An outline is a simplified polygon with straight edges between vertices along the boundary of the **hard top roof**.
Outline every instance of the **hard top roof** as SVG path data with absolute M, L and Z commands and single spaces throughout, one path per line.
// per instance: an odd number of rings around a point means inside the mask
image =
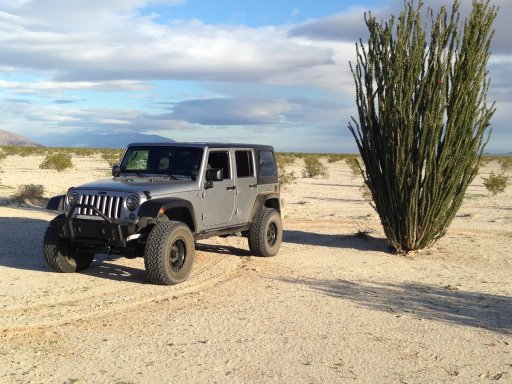
M 273 151 L 275 149 L 271 146 L 267 145 L 254 144 L 232 143 L 203 142 L 139 142 L 135 143 L 130 143 L 127 147 L 138 146 L 174 146 L 189 147 L 206 148 L 206 147 L 215 149 L 238 148 L 250 148 L 262 150 L 269 150 Z

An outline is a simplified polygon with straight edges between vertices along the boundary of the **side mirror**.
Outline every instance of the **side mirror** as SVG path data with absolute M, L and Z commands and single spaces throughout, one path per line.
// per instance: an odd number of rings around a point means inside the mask
M 213 169 L 208 169 L 206 172 L 206 180 L 207 182 L 212 181 L 223 181 L 223 169 L 221 168 L 211 168 Z
M 223 169 L 217 168 L 211 168 L 213 169 L 208 169 L 206 172 L 206 178 L 205 189 L 209 189 L 213 188 L 213 182 L 216 181 L 223 181 Z
M 121 172 L 120 167 L 118 164 L 114 164 L 112 167 L 112 175 L 113 177 L 117 177 L 119 176 Z

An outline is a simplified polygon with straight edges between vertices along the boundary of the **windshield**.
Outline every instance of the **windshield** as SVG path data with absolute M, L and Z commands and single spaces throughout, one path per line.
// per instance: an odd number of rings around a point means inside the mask
M 129 147 L 121 163 L 120 168 L 121 173 L 133 173 L 140 176 L 157 175 L 167 176 L 177 179 L 191 179 L 197 177 L 203 153 L 203 148 L 164 146 L 137 146 L 135 147 Z

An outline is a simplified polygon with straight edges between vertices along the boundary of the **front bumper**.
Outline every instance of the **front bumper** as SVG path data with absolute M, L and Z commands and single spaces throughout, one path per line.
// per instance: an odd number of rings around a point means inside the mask
M 115 248 L 123 248 L 127 246 L 129 236 L 136 234 L 137 227 L 135 222 L 123 223 L 116 219 L 110 219 L 95 207 L 87 205 L 78 204 L 72 208 L 67 216 L 65 229 L 66 231 L 66 236 L 71 242 L 78 243 L 85 245 Z M 75 208 L 86 208 L 93 209 L 97 215 L 93 216 L 78 215 L 73 217 Z

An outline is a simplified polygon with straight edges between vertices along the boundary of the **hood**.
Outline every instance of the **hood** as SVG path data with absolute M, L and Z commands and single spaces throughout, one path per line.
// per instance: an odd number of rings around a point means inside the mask
M 133 193 L 140 195 L 143 195 L 146 191 L 150 193 L 153 198 L 163 194 L 185 192 L 197 189 L 197 181 L 183 180 L 173 180 L 147 177 L 146 178 L 117 177 L 113 179 L 106 179 L 80 185 L 72 189 L 78 190 L 90 190 L 111 191 Z

